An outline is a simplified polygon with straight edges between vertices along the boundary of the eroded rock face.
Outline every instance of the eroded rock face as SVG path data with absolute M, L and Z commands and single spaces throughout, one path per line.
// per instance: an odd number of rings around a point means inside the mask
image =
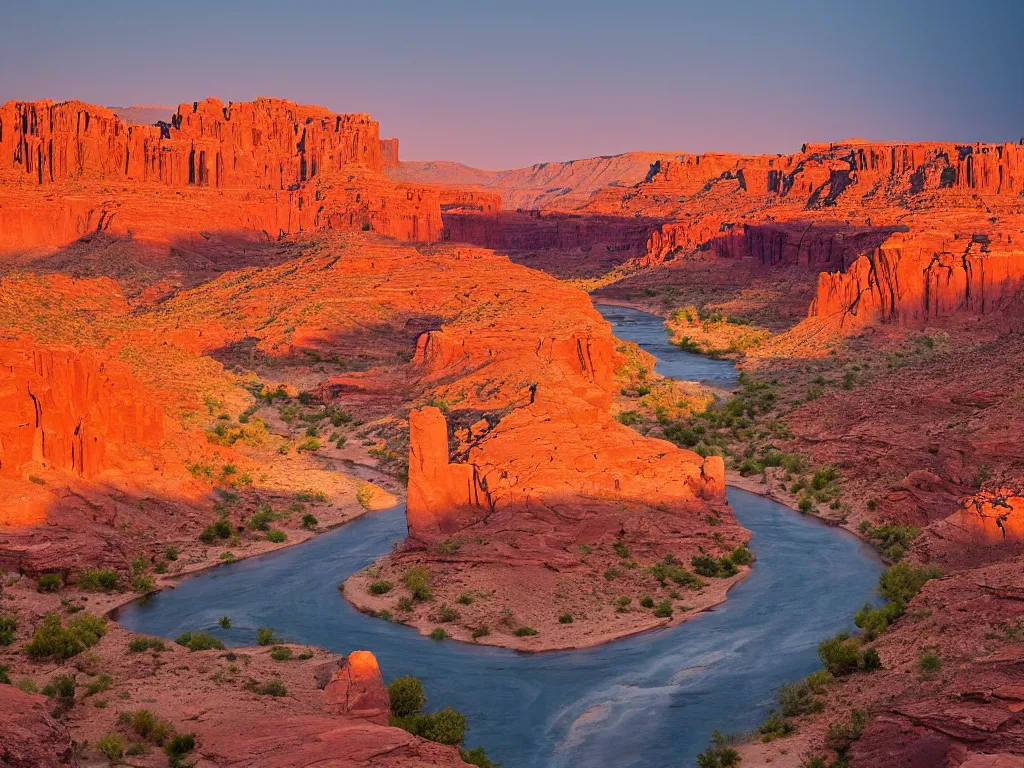
M 165 238 L 199 230 L 256 232 L 271 238 L 302 231 L 373 231 L 402 239 L 429 241 L 441 238 L 440 192 L 433 188 L 392 182 L 382 174 L 385 164 L 397 158 L 397 140 L 380 141 L 377 121 L 364 114 L 335 114 L 321 107 L 301 105 L 275 98 L 225 105 L 215 98 L 180 106 L 168 125 L 148 126 L 123 123 L 111 110 L 81 102 L 7 102 L 0 109 L 0 178 L 13 183 L 4 190 L 0 249 L 12 251 L 30 247 L 59 245 L 96 231 Z M 188 227 L 168 216 L 163 204 L 180 205 L 182 200 L 167 196 L 166 187 L 196 195 L 198 199 L 184 206 L 197 225 Z M 145 193 L 140 197 L 112 199 L 103 184 L 126 183 Z M 32 187 L 60 190 L 61 194 L 40 205 Z
M 370 651 L 357 650 L 350 653 L 330 679 L 324 691 L 324 703 L 327 711 L 386 725 L 390 711 L 389 696 L 376 659 Z
M 56 721 L 48 714 L 49 700 L 44 696 L 24 693 L 11 685 L 4 685 L 0 691 L 0 760 L 6 768 L 55 768 L 59 766 L 77 766 L 71 735 L 65 725 Z

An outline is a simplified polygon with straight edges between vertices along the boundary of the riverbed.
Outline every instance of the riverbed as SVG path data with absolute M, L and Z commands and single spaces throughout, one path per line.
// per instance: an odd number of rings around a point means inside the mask
M 272 626 L 289 642 L 317 645 L 344 654 L 360 648 L 374 652 L 387 679 L 412 674 L 424 680 L 430 709 L 451 705 L 468 716 L 467 746 L 484 746 L 490 758 L 512 768 L 691 766 L 713 731 L 750 731 L 764 718 L 777 687 L 820 668 L 815 647 L 825 637 L 853 626 L 852 615 L 872 594 L 882 565 L 871 549 L 850 534 L 794 512 L 776 502 L 732 488 L 728 498 L 740 523 L 750 530 L 757 561 L 749 577 L 733 589 L 726 603 L 688 622 L 586 650 L 532 654 L 423 637 L 414 630 L 357 613 L 341 596 L 336 585 L 389 551 L 406 533 L 404 507 L 371 514 L 304 544 L 209 571 L 121 610 L 118 619 L 129 630 L 172 638 L 185 630 L 207 630 L 230 645 L 252 645 L 259 626 Z M 620 337 L 633 340 L 660 358 L 658 372 L 678 378 L 705 380 L 727 389 L 736 381 L 731 364 L 685 353 L 668 344 L 661 318 L 621 308 L 600 307 Z M 231 616 L 232 629 L 219 628 L 219 617 Z

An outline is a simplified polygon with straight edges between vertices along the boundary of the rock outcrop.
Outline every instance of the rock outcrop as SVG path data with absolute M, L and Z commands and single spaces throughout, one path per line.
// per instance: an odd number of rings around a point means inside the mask
M 70 767 L 78 765 L 71 736 L 67 727 L 50 716 L 48 710 L 52 705 L 46 696 L 25 693 L 10 685 L 4 685 L 0 690 L 0 760 L 6 768 L 56 768 L 64 766 Z
M 350 653 L 332 676 L 324 691 L 324 700 L 325 708 L 328 712 L 363 719 L 386 726 L 390 710 L 389 696 L 376 658 L 370 651 L 358 650 Z

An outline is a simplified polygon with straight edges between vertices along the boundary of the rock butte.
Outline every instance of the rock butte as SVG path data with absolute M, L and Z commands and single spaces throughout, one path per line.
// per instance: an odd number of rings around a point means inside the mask
M 1021 304 L 1024 273 L 1024 147 L 1018 145 L 843 142 L 807 145 L 792 155 L 637 153 L 492 173 L 450 163 L 401 163 L 398 139 L 381 139 L 374 119 L 276 99 L 230 104 L 210 99 L 167 109 L 166 123 L 137 125 L 150 108 L 114 110 L 76 102 L 9 102 L 0 108 L 0 491 L 0 565 L 32 574 L 112 567 L 127 575 L 134 556 L 161 558 L 168 545 L 182 550 L 168 577 L 274 547 L 250 532 L 237 545 L 200 543 L 198 533 L 222 514 L 240 534 L 262 504 L 285 509 L 301 493 L 324 527 L 392 502 L 390 491 L 341 474 L 357 464 L 394 493 L 407 451 L 409 536 L 403 547 L 344 585 L 347 598 L 368 611 L 393 610 L 395 595 L 370 595 L 372 578 L 400 584 L 411 566 L 430 570 L 434 600 L 414 607 L 405 620 L 425 632 L 436 625 L 438 605 L 459 606 L 461 617 L 445 624 L 456 639 L 534 649 L 588 645 L 665 624 L 646 613 L 589 607 L 605 579 L 623 593 L 651 589 L 629 565 L 727 552 L 748 539 L 725 503 L 725 463 L 638 433 L 612 418 L 652 359 L 616 341 L 586 294 L 551 275 L 594 288 L 594 297 L 663 312 L 692 303 L 752 320 L 776 333 L 742 358 L 751 375 L 775 376 L 791 401 L 780 446 L 838 466 L 856 505 L 844 521 L 920 527 L 908 557 L 947 569 L 909 608 L 934 623 L 903 620 L 876 642 L 886 669 L 830 688 L 828 710 L 842 716 L 855 705 L 878 714 L 852 752 L 855 765 L 947 763 L 975 768 L 1019 763 L 1023 681 L 1016 646 L 991 639 L 1018 628 L 1022 545 Z M 386 726 L 388 703 L 378 663 L 366 650 L 318 668 L 322 695 L 309 664 L 272 665 L 263 651 L 250 651 L 255 669 L 286 675 L 291 696 L 277 704 L 240 689 L 202 717 L 181 692 L 193 670 L 147 678 L 159 714 L 197 732 L 201 757 L 218 765 L 460 765 L 457 752 Z M 19 760 L 74 765 L 70 740 L 95 739 L 114 726 L 113 711 L 93 710 L 65 724 L 44 714 L 40 697 L 12 690 L 0 709 L 0 743 Z M 340 407 L 367 423 L 345 440 L 298 451 L 303 432 L 281 407 L 254 399 L 263 386 L 314 407 Z M 42 674 L 16 650 L 42 615 L 61 603 L 21 577 L 4 592 L 21 623 L 16 644 L 0 652 L 18 675 Z M 856 363 L 862 382 L 805 399 L 805 368 Z M 940 647 L 947 664 L 941 684 L 918 683 L 916 650 L 925 641 Z M 114 626 L 95 650 L 113 670 L 125 665 L 127 634 Z M 685 598 L 695 610 L 720 602 L 734 579 L 717 580 Z M 956 353 L 910 356 L 904 345 L 925 338 Z M 781 741 L 760 748 L 778 766 L 798 759 Z M 828 716 L 801 725 L 813 747 L 823 743 Z M 295 517 L 279 522 L 293 542 L 310 535 Z M 104 611 L 127 597 L 90 596 L 90 608 Z M 456 601 L 464 592 L 491 595 L 469 606 Z M 883 354 L 898 374 L 874 371 Z M 553 622 L 560 610 L 587 620 Z M 380 463 L 368 469 L 364 439 Z

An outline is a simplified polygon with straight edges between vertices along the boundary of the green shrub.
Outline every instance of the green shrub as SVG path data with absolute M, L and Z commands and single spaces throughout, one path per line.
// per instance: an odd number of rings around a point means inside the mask
M 74 677 L 66 675 L 60 675 L 51 679 L 42 689 L 42 693 L 49 697 L 64 700 L 66 703 L 74 700 L 76 688 L 76 681 Z
M 287 540 L 287 536 L 284 531 L 276 529 L 271 529 L 266 534 L 266 539 L 272 543 L 277 543 L 275 544 L 283 543 Z
M 385 594 L 393 588 L 392 582 L 384 580 L 374 582 L 369 585 L 369 591 L 371 594 L 378 595 Z
M 220 519 L 208 525 L 199 535 L 199 539 L 206 544 L 212 544 L 218 539 L 225 540 L 231 537 L 233 531 L 230 523 L 225 519 Z
M 798 507 L 801 512 L 808 513 L 812 512 L 815 509 L 813 501 L 809 496 L 803 496 L 798 503 Z
M 431 639 L 438 641 L 446 640 L 450 637 L 447 631 L 442 628 L 438 627 L 433 630 L 430 634 Z
M 573 616 L 568 613 L 564 613 L 559 616 L 558 622 L 562 624 L 569 624 L 573 623 Z
M 308 513 L 303 515 L 301 523 L 303 528 L 310 529 L 315 528 L 318 524 L 318 519 L 313 515 Z
M 535 636 L 539 634 L 539 631 L 534 628 L 526 626 L 521 626 L 514 631 L 514 636 L 520 637 Z
M 84 591 L 111 591 L 120 588 L 120 576 L 116 571 L 110 570 L 87 570 L 78 575 L 78 587 Z
M 736 575 L 738 572 L 737 568 L 729 557 L 714 558 L 706 555 L 701 555 L 692 557 L 691 564 L 695 572 L 701 576 L 716 578 L 727 578 Z
M 475 640 L 481 637 L 488 636 L 490 633 L 489 627 L 486 625 L 481 625 L 473 630 L 471 634 L 473 639 Z
M 669 562 L 670 555 L 664 561 L 657 563 L 650 568 L 651 575 L 664 587 L 668 580 L 694 590 L 700 589 L 706 586 L 705 582 L 682 567 Z
M 639 602 L 642 607 L 649 609 L 654 607 L 655 603 L 652 596 L 646 595 L 641 598 Z
M 176 546 L 171 545 L 167 547 L 165 551 L 165 556 L 167 560 L 172 561 L 176 561 L 181 550 Z
M 448 606 L 444 602 L 437 611 L 438 620 L 439 622 L 446 623 L 454 621 L 460 618 L 460 615 L 458 611 Z
M 0 665 L 0 684 L 9 685 L 11 684 L 11 680 L 8 674 L 9 665 Z M 19 689 L 23 689 L 20 684 L 23 681 L 19 681 Z
M 7 646 L 13 643 L 14 638 L 14 634 L 17 629 L 18 625 L 17 619 L 13 616 L 5 615 L 0 615 L 0 646 Z
M 314 437 L 309 437 L 296 446 L 296 452 L 312 452 L 320 449 L 322 445 L 320 440 Z
M 426 704 L 426 699 L 422 683 L 417 677 L 405 676 L 394 679 L 388 686 L 388 692 L 391 711 L 394 716 L 400 718 L 419 713 Z
M 888 627 L 904 615 L 905 607 L 902 600 L 895 600 L 876 608 L 867 602 L 855 615 L 854 620 L 857 627 L 861 629 L 865 639 L 870 641 L 882 634 Z
M 702 753 L 697 758 L 697 768 L 733 768 L 740 764 L 740 756 L 738 752 L 727 744 L 726 738 L 716 730 L 712 736 L 712 744 Z
M 403 596 L 398 599 L 397 606 L 398 610 L 405 612 L 409 612 L 413 610 L 414 606 L 412 600 L 408 597 Z
M 195 632 L 187 631 L 178 636 L 175 642 L 191 651 L 218 650 L 223 650 L 225 647 L 222 641 L 205 632 Z
M 880 576 L 879 591 L 883 597 L 894 602 L 900 601 L 907 605 L 928 580 L 939 577 L 943 574 L 940 569 L 923 566 L 919 567 L 903 563 L 900 563 L 891 567 Z
M 603 575 L 606 580 L 610 581 L 622 576 L 622 572 L 619 568 L 611 567 L 606 569 Z
M 35 631 L 32 641 L 24 647 L 26 652 L 32 659 L 52 658 L 60 663 L 95 645 L 106 632 L 106 620 L 88 614 L 69 620 L 67 626 L 63 628 L 59 615 L 50 614 L 45 617 L 42 625 Z
M 612 546 L 615 552 L 621 559 L 629 559 L 631 556 L 631 550 L 624 542 L 618 541 Z
M 363 482 L 358 488 L 356 494 L 356 498 L 359 504 L 365 508 L 368 508 L 374 496 L 374 489 L 371 484 Z
M 456 601 L 458 603 L 464 605 L 471 605 L 474 601 L 472 596 L 470 592 L 465 592 L 460 594 Z
M 59 574 L 49 573 L 40 576 L 38 582 L 38 591 L 42 593 L 51 593 L 59 591 L 63 586 L 63 579 Z
M 86 695 L 91 696 L 109 690 L 113 682 L 113 678 L 108 673 L 102 673 L 86 686 Z
M 655 609 L 653 615 L 659 618 L 672 618 L 673 612 L 671 602 L 666 600 L 659 603 Z
M 732 552 L 729 557 L 729 558 L 734 565 L 741 566 L 749 565 L 753 560 L 753 553 L 745 546 L 737 546 Z
M 403 578 L 403 582 L 408 589 L 412 592 L 413 599 L 417 601 L 426 601 L 432 599 L 433 595 L 429 587 L 431 576 L 429 569 L 423 567 L 416 566 L 408 568 Z
M 110 760 L 113 762 L 121 759 L 124 753 L 124 747 L 121 737 L 115 733 L 106 733 L 96 741 L 96 748 Z
M 124 712 L 119 715 L 119 721 L 127 725 L 139 736 L 159 746 L 163 746 L 173 733 L 173 728 L 149 709 L 141 709 L 134 712 Z
M 763 742 L 769 742 L 779 738 L 783 738 L 792 734 L 794 729 L 790 722 L 777 711 L 773 709 L 757 729 Z
M 157 652 L 161 652 L 166 650 L 166 645 L 163 640 L 159 638 L 143 637 L 135 637 L 129 643 L 129 650 L 132 652 L 144 652 L 151 649 Z
M 248 521 L 247 525 L 251 530 L 270 531 L 270 523 L 280 519 L 280 515 L 274 512 L 268 504 L 264 504 L 259 511 L 253 514 Z
M 460 756 L 463 762 L 482 768 L 501 768 L 501 764 L 494 763 L 487 758 L 485 751 L 482 747 L 477 747 L 471 750 L 467 750 L 460 748 Z
M 627 410 L 619 413 L 615 418 L 622 424 L 628 426 L 633 426 L 640 422 L 641 417 L 638 411 L 632 410 Z
M 276 661 L 283 661 L 290 660 L 293 656 L 293 652 L 291 648 L 279 645 L 272 648 L 270 654 L 271 658 Z
M 287 688 L 281 681 L 273 680 L 261 685 L 253 681 L 246 685 L 247 689 L 260 695 L 268 695 L 274 697 L 282 697 L 287 695 Z
M 131 584 L 134 591 L 146 594 L 153 592 L 156 590 L 155 580 L 150 576 L 145 574 L 141 574 L 133 577 Z
M 837 677 L 847 675 L 857 671 L 860 665 L 860 655 L 858 646 L 856 641 L 850 638 L 848 634 L 844 632 L 819 644 L 818 649 L 818 655 L 828 672 Z
M 941 659 L 936 653 L 930 652 L 922 652 L 919 656 L 919 672 L 926 674 L 931 674 L 940 671 L 942 667 L 942 663 Z
M 257 631 L 257 644 L 260 646 L 264 646 L 280 644 L 282 641 L 274 635 L 274 628 L 270 627 L 260 627 Z
M 817 697 L 824 692 L 826 683 L 833 678 L 829 672 L 823 670 L 813 674 L 798 682 L 785 684 L 781 686 L 777 694 L 777 700 L 783 717 L 797 717 L 822 712 L 826 703 Z
M 866 671 L 872 671 L 882 669 L 882 665 L 879 653 L 876 649 L 871 648 L 864 651 L 861 662 L 862 668 Z
M 193 751 L 195 747 L 195 735 L 191 733 L 185 734 L 177 734 L 171 737 L 164 747 L 164 752 L 168 757 L 172 768 L 180 764 L 180 758 L 185 755 Z
M 230 629 L 232 625 L 231 619 L 227 616 L 224 616 L 219 619 L 219 624 L 221 628 L 226 629 Z

